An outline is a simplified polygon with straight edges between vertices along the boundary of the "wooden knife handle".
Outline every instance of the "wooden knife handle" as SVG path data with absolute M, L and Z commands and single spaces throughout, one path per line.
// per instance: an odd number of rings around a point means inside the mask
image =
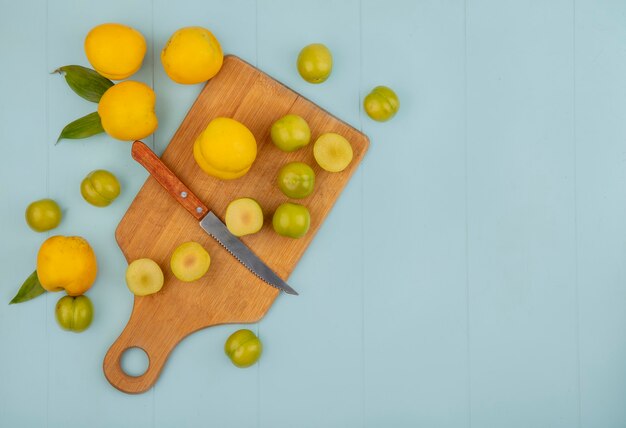
M 196 195 L 192 193 L 190 189 L 180 181 L 177 177 L 161 160 L 147 145 L 140 141 L 135 141 L 132 146 L 131 153 L 132 157 L 145 168 L 170 195 L 176 200 L 191 214 L 197 219 L 200 220 L 208 213 L 208 209 Z

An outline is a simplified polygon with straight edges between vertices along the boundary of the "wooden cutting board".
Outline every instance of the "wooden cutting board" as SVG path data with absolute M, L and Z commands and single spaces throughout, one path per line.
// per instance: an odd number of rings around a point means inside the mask
M 228 203 L 239 196 L 256 198 L 264 210 L 265 224 L 259 233 L 243 237 L 243 241 L 283 279 L 288 278 L 365 154 L 369 143 L 366 136 L 244 61 L 234 56 L 226 56 L 221 72 L 206 84 L 162 156 L 162 160 L 222 221 Z M 173 199 L 153 178 L 149 176 L 116 229 L 116 240 L 128 261 L 148 257 L 158 262 L 164 272 L 165 283 L 161 291 L 151 296 L 135 297 L 133 310 L 125 328 L 106 354 L 103 365 L 105 375 L 113 386 L 126 393 L 140 393 L 149 389 L 156 381 L 170 353 L 179 341 L 191 333 L 203 328 L 224 323 L 254 323 L 268 311 L 279 292 L 253 275 L 200 228 L 197 220 Z M 195 163 L 192 152 L 192 145 L 199 134 L 214 117 L 233 117 L 245 124 L 256 137 L 258 145 L 257 159 L 248 174 L 236 180 L 224 181 L 206 175 Z M 281 237 L 272 230 L 271 218 L 276 206 L 288 200 L 275 185 L 278 171 L 283 164 L 296 160 L 308 163 L 316 173 L 315 190 L 312 195 L 298 202 L 307 206 L 311 214 L 311 226 L 307 235 L 299 239 Z M 200 242 L 212 256 L 210 271 L 198 282 L 184 283 L 174 277 L 169 266 L 170 255 L 177 246 L 189 240 Z M 350 140 L 355 157 L 347 169 L 339 173 L 328 173 L 319 168 L 313 157 L 313 141 L 323 132 L 336 132 Z M 312 133 L 311 145 L 292 153 L 284 153 L 274 146 L 270 138 L 271 123 L 289 113 L 297 114 L 308 120 Z M 121 354 L 130 347 L 141 347 L 149 356 L 149 367 L 143 375 L 135 377 L 125 374 L 120 365 Z M 306 290 L 301 290 L 297 284 L 289 284 L 303 295 L 299 296 L 285 296 L 283 304 L 289 304 L 290 299 L 306 298 Z

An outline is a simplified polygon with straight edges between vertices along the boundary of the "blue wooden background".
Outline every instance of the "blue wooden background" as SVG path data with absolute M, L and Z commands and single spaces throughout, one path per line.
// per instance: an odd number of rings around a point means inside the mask
M 626 427 L 626 2 L 622 0 L 324 0 L 312 1 L 264 0 L 108 0 L 102 3 L 79 0 L 0 0 L 0 228 L 0 425 L 4 427 L 410 427 Z M 191 335 L 173 353 L 156 387 L 141 396 L 124 395 L 110 386 L 101 371 L 102 358 L 127 321 L 133 302 L 123 280 L 126 263 L 114 240 L 113 230 L 144 180 L 147 173 L 129 158 L 129 145 L 104 136 L 52 145 L 65 123 L 93 110 L 95 106 L 75 96 L 52 70 L 64 64 L 87 64 L 82 47 L 84 35 L 95 25 L 109 21 L 127 23 L 144 33 L 150 45 L 144 65 L 135 78 L 155 87 L 160 128 L 148 142 L 162 153 L 201 87 L 176 85 L 163 73 L 158 52 L 173 30 L 197 24 L 214 30 L 226 52 L 239 55 L 371 136 L 371 150 L 290 280 L 301 297 L 280 297 L 256 329 L 266 347 L 261 363 L 245 371 L 234 368 L 222 353 L 223 342 L 238 326 L 220 326 Z M 21 305 L 5 305 L 34 266 L 37 249 L 46 236 L 29 231 L 22 216 L 28 203 L 45 196 L 60 202 L 66 216 L 55 234 L 83 235 L 93 244 L 101 266 L 97 282 L 88 294 L 97 308 L 93 327 L 78 336 L 57 327 L 53 312 L 58 293 Z M 294 64 L 299 48 L 314 41 L 327 44 L 335 56 L 335 70 L 326 84 L 311 86 L 298 77 Z M 112 206 L 98 210 L 83 201 L 78 190 L 81 179 L 96 167 L 111 170 L 121 178 L 124 192 Z M 369 120 L 360 107 L 362 97 L 377 84 L 386 84 L 398 91 L 403 106 L 395 119 L 382 125 Z

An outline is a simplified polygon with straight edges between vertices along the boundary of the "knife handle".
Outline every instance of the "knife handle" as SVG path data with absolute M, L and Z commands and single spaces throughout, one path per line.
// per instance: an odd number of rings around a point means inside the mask
M 208 213 L 208 209 L 196 195 L 185 185 L 181 182 L 178 178 L 147 145 L 140 141 L 135 141 L 132 146 L 131 153 L 132 157 L 147 170 L 168 193 L 191 214 L 197 219 L 200 220 Z

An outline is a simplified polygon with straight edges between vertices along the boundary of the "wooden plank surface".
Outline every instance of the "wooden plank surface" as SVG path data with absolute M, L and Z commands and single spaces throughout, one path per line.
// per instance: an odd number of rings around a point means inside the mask
M 0 89 L 1 198 L 0 303 L 0 427 L 51 427 L 248 427 L 479 426 L 626 427 L 626 340 L 626 221 L 624 142 L 626 2 L 620 0 L 514 1 L 471 0 L 311 1 L 261 0 L 109 0 L 106 5 L 74 0 L 0 1 Z M 179 85 L 167 78 L 158 53 L 174 30 L 189 25 L 203 25 L 215 32 L 226 52 L 239 56 L 370 136 L 372 147 L 291 276 L 302 296 L 279 298 L 259 323 L 245 325 L 260 334 L 266 349 L 259 363 L 243 371 L 233 366 L 222 350 L 227 336 L 244 325 L 221 325 L 197 332 L 177 345 L 156 385 L 148 393 L 130 396 L 112 388 L 102 372 L 102 358 L 127 323 L 134 301 L 124 283 L 125 260 L 113 232 L 148 175 L 130 156 L 130 146 L 104 135 L 53 145 L 64 124 L 94 110 L 94 105 L 76 96 L 59 76 L 48 73 L 65 63 L 89 66 L 81 46 L 86 32 L 101 22 L 121 22 L 135 27 L 147 37 L 148 49 L 143 68 L 132 78 L 154 86 L 160 127 L 147 143 L 162 155 L 203 85 Z M 51 294 L 20 305 L 6 305 L 32 268 L 38 247 L 49 234 L 82 235 L 94 245 L 101 271 L 88 295 L 96 308 L 92 326 L 78 336 L 61 330 L 54 320 L 54 306 L 61 294 Z M 303 45 L 319 41 L 330 45 L 336 64 L 331 78 L 322 85 L 310 85 L 298 76 L 294 61 Z M 80 179 L 96 167 L 113 171 L 122 183 L 122 194 L 113 204 L 101 210 L 86 203 L 79 194 Z M 376 84 L 388 84 L 398 91 L 403 107 L 391 122 L 371 122 L 360 106 L 363 96 Z M 22 212 L 29 202 L 47 196 L 57 199 L 66 218 L 52 233 L 36 234 L 25 225 Z M 398 236 L 387 240 L 382 230 L 389 224 L 404 225 Z M 125 355 L 124 366 L 139 369 L 131 358 Z
M 258 365 L 242 370 L 219 370 L 220 365 L 231 364 L 223 351 L 223 345 L 229 335 L 244 325 L 224 325 L 214 327 L 191 335 L 177 345 L 158 381 L 153 388 L 154 414 L 154 427 L 167 428 L 174 426 L 189 427 L 205 424 L 234 428 L 255 425 L 258 417 Z M 156 29 L 154 43 L 157 63 L 154 69 L 154 90 L 158 94 L 157 109 L 159 127 L 155 136 L 155 150 L 160 156 L 170 142 L 204 85 L 181 85 L 171 80 L 162 67 L 158 58 L 160 48 L 164 46 L 169 36 L 179 28 L 190 25 L 204 25 L 218 37 L 225 53 L 233 53 L 250 63 L 255 64 L 257 46 L 256 35 L 256 0 L 209 1 L 198 4 L 198 0 L 183 0 L 175 2 L 168 0 L 154 0 L 154 11 L 153 24 Z M 244 326 L 258 334 L 258 323 Z M 219 403 L 219 405 L 198 405 L 198 403 Z M 195 15 L 194 19 L 190 21 L 190 14 Z M 188 370 L 193 366 L 197 370 Z
M 363 88 L 384 84 L 396 87 L 406 96 L 396 119 L 405 123 L 402 131 L 373 123 L 365 115 L 363 131 L 373 140 L 364 169 L 364 260 L 370 262 L 364 264 L 364 337 L 365 427 L 410 425 L 405 421 L 413 420 L 424 426 L 467 427 L 469 414 L 466 255 L 466 209 L 464 91 L 464 3 L 451 1 L 413 2 L 410 6 L 365 0 L 363 4 Z M 390 28 L 407 35 L 406 43 L 391 45 L 375 31 L 367 29 Z M 383 213 L 385 221 L 397 226 L 390 237 L 387 229 L 379 227 L 380 206 L 389 208 Z M 407 45 L 415 54 L 406 56 L 403 67 L 388 67 L 399 57 L 406 55 Z M 415 86 L 412 81 L 429 83 Z M 407 19 L 396 21 L 400 14 Z M 390 191 L 390 179 L 395 189 Z M 388 391 L 403 391 L 394 395 Z
M 367 137 L 245 62 L 234 56 L 227 56 L 219 74 L 206 85 L 163 154 L 162 161 L 222 220 L 229 202 L 240 197 L 251 197 L 257 200 L 263 209 L 266 222 L 259 233 L 243 237 L 242 241 L 260 257 L 282 278 L 287 279 L 368 149 Z M 239 263 L 199 227 L 196 220 L 150 176 L 117 228 L 116 238 L 128 261 L 148 257 L 160 263 L 165 275 L 165 289 L 154 295 L 137 298 L 128 324 L 105 358 L 104 369 L 108 380 L 122 391 L 133 393 L 146 391 L 156 380 L 173 347 L 190 333 L 208 326 L 229 323 L 258 321 L 270 307 L 279 292 L 261 280 Z M 257 158 L 251 170 L 241 179 L 224 181 L 206 175 L 194 161 L 192 152 L 193 142 L 215 117 L 231 117 L 246 125 L 256 137 L 258 146 Z M 269 133 L 272 123 L 288 113 L 298 114 L 307 120 L 311 129 L 313 142 L 322 133 L 335 132 L 346 137 L 353 147 L 354 157 L 348 168 L 340 173 L 329 173 L 320 169 L 313 158 L 312 144 L 301 150 L 286 154 L 276 148 L 271 141 Z M 312 166 L 316 174 L 315 192 L 299 202 L 307 206 L 311 214 L 311 226 L 304 238 L 294 239 L 277 235 L 271 227 L 271 215 L 279 205 L 288 200 L 275 185 L 279 169 L 285 164 L 296 159 Z M 191 240 L 199 242 L 212 254 L 211 270 L 198 282 L 187 284 L 175 279 L 169 267 L 169 259 L 174 249 L 182 243 Z M 134 377 L 124 374 L 119 363 L 122 352 L 130 347 L 139 347 L 148 354 L 150 365 L 143 375 Z
M 271 342 L 259 367 L 259 427 L 279 428 L 301 427 L 338 427 L 361 426 L 363 419 L 363 291 L 363 229 L 363 174 L 372 159 L 371 154 L 377 145 L 372 138 L 372 144 L 362 164 L 356 172 L 291 276 L 291 281 L 301 284 L 301 299 L 280 299 L 259 323 L 260 338 Z M 359 78 L 361 69 L 360 52 L 359 14 L 360 2 L 356 0 L 320 0 L 306 10 L 307 21 L 319 25 L 303 25 L 300 19 L 283 20 L 276 26 L 276 16 L 294 8 L 292 0 L 258 0 L 258 66 L 262 69 L 337 116 L 360 128 L 362 108 L 358 100 L 364 90 Z M 295 70 L 295 60 L 301 47 L 314 42 L 325 43 L 332 52 L 335 63 L 332 75 L 321 85 L 305 83 Z M 375 213 L 383 214 L 378 206 Z M 382 124 L 381 129 L 390 128 Z
M 580 386 L 580 427 L 622 428 L 626 426 L 626 408 L 623 404 L 626 396 L 626 253 L 626 125 L 626 25 L 626 3 L 612 0 L 578 0 L 576 4 L 575 87 L 575 131 L 577 197 L 576 212 L 578 223 L 577 243 L 579 308 Z
M 49 158 L 48 162 L 50 195 L 62 204 L 64 217 L 59 227 L 48 234 L 73 235 L 83 236 L 90 242 L 96 254 L 99 268 L 96 281 L 87 294 L 94 306 L 94 320 L 90 328 L 77 338 L 60 329 L 54 318 L 54 305 L 62 296 L 58 293 L 48 295 L 48 333 L 49 351 L 37 357 L 48 365 L 48 385 L 60 385 L 48 389 L 46 402 L 47 423 L 49 427 L 70 426 L 77 420 L 88 421 L 95 427 L 131 425 L 137 427 L 151 423 L 154 406 L 152 393 L 130 400 L 109 385 L 102 372 L 102 360 L 110 344 L 118 337 L 126 322 L 132 309 L 132 299 L 124 282 L 126 262 L 116 243 L 114 230 L 148 174 L 130 156 L 130 145 L 102 134 L 83 140 L 66 141 L 53 145 L 61 129 L 72 120 L 94 111 L 96 105 L 77 96 L 60 76 L 47 74 L 61 65 L 78 64 L 89 66 L 83 49 L 84 37 L 91 28 L 104 22 L 120 22 L 119 9 L 124 9 L 123 22 L 137 29 L 149 40 L 153 39 L 152 23 L 145 18 L 151 14 L 152 0 L 112 0 L 107 7 L 96 7 L 92 2 L 77 2 L 73 0 L 59 0 L 46 4 L 46 31 L 47 51 L 45 68 L 40 71 L 47 76 L 47 100 L 46 107 L 48 118 L 46 141 L 49 147 Z M 87 174 L 96 169 L 105 169 L 115 174 L 121 182 L 121 193 L 114 203 L 103 210 L 86 203 L 79 191 L 80 183 Z M 152 86 L 153 78 L 153 58 L 147 54 L 143 66 L 132 78 Z M 70 390 L 67 386 L 71 378 L 80 379 Z M 145 142 L 153 146 L 153 135 Z M 110 391 L 103 391 L 100 385 L 109 386 Z
M 30 8 L 20 8 L 10 13 L 0 13 L 0 34 L 23 34 L 23 44 L 28 49 L 8 49 L 4 46 L 0 47 L 0 53 L 6 68 L 0 72 L 0 93 L 12 99 L 10 106 L 0 100 L 0 143 L 4 149 L 0 170 L 0 199 L 12 202 L 0 204 L 0 230 L 2 237 L 0 248 L 0 270 L 3 284 L 22 284 L 28 271 L 32 273 L 41 237 L 28 229 L 24 221 L 24 209 L 34 200 L 56 196 L 55 190 L 48 183 L 50 146 L 46 143 L 46 126 L 32 126 L 33 122 L 45 125 L 48 115 L 46 106 L 47 90 L 47 80 L 43 73 L 46 67 L 46 0 L 31 1 Z M 16 290 L 5 286 L 0 307 L 0 337 L 5 344 L 0 352 L 0 378 L 3 384 L 0 388 L 0 425 L 26 426 L 45 426 L 47 419 L 47 411 L 32 412 L 31 402 L 44 403 L 43 408 L 47 407 L 47 391 L 49 387 L 49 368 L 47 364 L 32 364 L 28 370 L 15 370 L 25 359 L 25 355 L 38 356 L 49 354 L 49 329 L 56 327 L 51 317 L 55 300 L 42 298 L 28 306 L 16 311 L 6 304 L 11 300 Z M 10 166 L 28 165 L 28 178 L 16 181 L 16 170 Z M 14 80 L 7 77 L 18 71 L 23 81 L 28 83 L 16 88 Z M 20 345 L 14 346 L 23 340 L 26 331 L 29 338 Z M 7 422 L 15 419 L 14 415 L 20 415 L 19 421 Z M 32 385 L 25 389 L 19 385 Z M 18 145 L 7 143 L 20 141 Z
M 501 2 L 497 0 L 477 0 L 470 3 L 467 16 L 467 139 L 469 335 L 471 410 L 471 426 L 529 427 L 534 426 L 575 426 L 578 422 L 578 390 L 575 191 L 573 60 L 573 11 L 570 0 L 514 2 Z M 491 12 L 500 18 L 491 19 Z

